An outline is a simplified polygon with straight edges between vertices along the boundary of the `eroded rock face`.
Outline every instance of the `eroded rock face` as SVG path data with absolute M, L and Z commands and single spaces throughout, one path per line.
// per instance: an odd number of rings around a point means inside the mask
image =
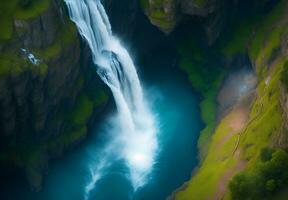
M 113 30 L 113 34 L 121 38 L 121 40 L 129 41 L 130 38 L 133 33 L 135 27 L 137 22 L 136 19 L 137 12 L 139 12 L 138 1 L 139 0 L 123 0 L 119 1 L 115 0 L 103 0 L 102 2 L 109 17 L 110 22 Z
M 280 86 L 280 104 L 283 112 L 282 115 L 285 129 L 288 130 L 288 92 L 286 87 L 282 84 Z M 288 55 L 288 34 L 287 36 L 286 34 L 282 36 L 280 50 L 283 57 L 287 57 Z M 287 132 L 284 131 L 284 134 L 281 134 L 279 141 L 278 139 L 278 144 L 280 147 L 287 148 L 288 141 Z
M 89 57 L 90 53 L 88 48 L 83 48 L 86 53 L 81 54 L 81 46 L 76 27 L 69 18 L 63 1 L 59 0 L 50 0 L 49 7 L 37 16 L 27 20 L 23 20 L 15 19 L 13 25 L 14 31 L 12 37 L 8 40 L 0 43 L 0 163 L 10 163 L 22 169 L 28 176 L 29 181 L 36 190 L 40 188 L 42 178 L 41 173 L 47 160 L 55 154 L 61 154 L 63 150 L 79 140 L 76 138 L 61 141 L 61 138 L 65 138 L 67 134 L 80 129 L 82 135 L 86 135 L 86 123 L 80 126 L 70 123 L 71 114 L 77 103 L 77 101 L 87 87 L 94 87 L 98 84 L 100 91 L 99 80 L 90 63 L 91 59 Z M 93 119 L 93 115 L 84 120 L 87 124 Z M 95 93 L 100 92 L 96 90 Z
M 195 16 L 206 17 L 217 10 L 217 4 L 219 0 L 141 0 L 141 4 L 146 14 L 150 20 L 155 26 L 159 27 L 159 29 L 168 34 L 172 31 L 180 20 L 183 15 L 188 15 Z
M 165 0 L 161 1 L 157 0 L 143 0 L 141 1 L 142 9 L 143 7 L 145 13 L 149 19 L 151 23 L 159 28 L 163 32 L 168 34 L 173 30 L 177 23 L 181 15 L 180 14 L 180 7 L 179 0 Z
M 234 0 L 233 1 L 229 0 L 138 0 L 140 3 L 142 8 L 152 24 L 158 27 L 162 31 L 167 34 L 173 31 L 179 22 L 186 16 L 194 18 L 200 19 L 204 30 L 205 30 L 208 44 L 212 45 L 220 35 L 224 28 L 239 14 L 241 15 L 248 10 L 244 10 L 239 12 L 245 3 L 248 9 L 259 10 L 268 9 L 274 5 L 278 0 L 265 0 L 261 1 L 257 0 L 244 1 Z
M 142 0 L 141 4 L 145 12 L 152 24 L 156 26 L 165 33 L 168 34 L 174 30 L 177 25 L 182 19 L 185 16 L 195 17 L 196 18 L 201 19 L 203 28 L 205 30 L 208 44 L 213 44 L 220 34 L 227 22 L 229 9 L 231 11 L 236 4 L 237 6 L 237 1 L 229 2 L 225 0 Z
M 217 7 L 217 0 L 204 0 L 200 1 L 198 0 L 198 2 L 197 4 L 197 1 L 189 0 L 181 0 L 180 3 L 181 8 L 181 12 L 184 14 L 201 16 L 204 17 L 215 11 Z M 203 2 L 201 3 L 199 3 L 199 2 Z
M 169 33 L 173 30 L 177 23 L 181 15 L 180 14 L 180 1 L 178 0 L 165 0 L 161 1 L 157 0 L 143 0 L 141 2 L 145 12 L 152 24 L 158 27 L 159 29 L 168 34 Z
M 77 37 L 73 38 L 76 40 L 66 45 L 62 44 L 56 47 L 56 42 L 58 34 L 62 31 L 61 26 L 68 28 L 65 24 L 69 22 L 67 16 L 64 21 L 59 21 L 60 15 L 59 9 L 62 13 L 63 6 L 58 8 L 59 1 L 51 1 L 51 4 L 47 10 L 37 17 L 28 21 L 14 20 L 15 32 L 13 38 L 3 44 L 3 48 L 1 54 L 9 54 L 12 58 L 13 62 L 19 62 L 19 71 L 15 72 L 8 72 L 0 77 L 1 86 L 0 101 L 0 107 L 1 135 L 10 136 L 27 137 L 26 133 L 33 135 L 46 129 L 49 125 L 47 117 L 54 110 L 53 106 L 60 106 L 59 103 L 64 97 L 68 97 L 71 92 L 71 87 L 79 75 L 79 62 L 80 54 L 79 41 Z M 38 51 L 46 51 L 48 48 L 59 48 L 51 58 L 44 58 L 42 54 L 37 55 L 43 65 L 38 65 L 30 63 L 26 56 L 21 53 L 22 48 L 36 55 Z M 73 102 L 75 95 L 71 97 Z M 13 68 L 16 66 L 8 66 L 7 67 Z M 40 73 L 41 70 L 46 72 Z

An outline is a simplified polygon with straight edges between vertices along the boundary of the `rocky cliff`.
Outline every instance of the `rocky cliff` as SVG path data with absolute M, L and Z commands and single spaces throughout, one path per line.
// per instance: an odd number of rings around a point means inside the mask
M 226 1 L 222 0 L 141 0 L 141 4 L 146 14 L 152 23 L 164 32 L 168 34 L 174 30 L 177 25 L 184 19 L 188 16 L 191 16 L 200 20 L 203 21 L 202 23 L 208 37 L 212 43 L 218 36 L 220 31 L 226 23 L 227 9 L 228 6 Z M 233 8 L 237 3 L 237 1 L 233 2 L 229 2 L 229 9 L 233 9 Z
M 113 31 L 114 36 L 115 35 L 126 42 L 130 42 L 131 38 L 131 37 L 134 33 L 135 29 L 134 31 L 137 22 L 136 18 L 139 11 L 139 7 L 138 0 L 123 0 L 119 1 L 111 0 L 104 0 L 102 1 L 109 18 Z
M 214 124 L 215 128 L 210 130 L 212 136 L 203 138 L 203 132 L 199 140 L 209 142 L 203 147 L 207 150 L 199 167 L 194 173 L 191 179 L 180 189 L 175 194 L 171 199 L 189 199 L 193 200 L 204 199 L 273 199 L 282 200 L 287 199 L 287 170 L 288 164 L 287 141 L 287 93 L 288 77 L 287 50 L 287 27 L 288 19 L 286 10 L 288 5 L 286 0 L 279 1 L 262 1 L 254 5 L 250 11 L 238 16 L 232 25 L 228 26 L 229 30 L 222 32 L 219 38 L 211 48 L 203 54 L 203 49 L 194 43 L 190 43 L 186 39 L 186 46 L 191 46 L 187 50 L 180 49 L 183 59 L 183 68 L 188 74 L 193 85 L 201 91 L 206 91 L 201 86 L 208 86 L 207 77 L 213 75 L 210 68 L 202 64 L 207 59 L 206 55 L 213 49 L 217 52 L 218 57 L 224 60 L 223 66 L 235 68 L 234 61 L 240 57 L 247 56 L 258 78 L 257 85 L 253 93 L 232 106 L 230 110 Z M 205 103 L 201 108 L 206 114 L 212 110 L 210 104 Z M 247 7 L 238 8 L 243 11 L 247 11 Z M 214 88 L 213 92 L 217 93 L 219 88 Z M 205 80 L 204 84 L 199 78 Z M 202 142 L 199 149 L 203 148 Z
M 74 24 L 70 21 L 63 1 L 57 0 L 16 0 L 10 1 L 1 2 L 0 15 L 1 32 L 0 37 L 0 136 L 1 140 L 0 160 L 3 165 L 12 165 L 24 171 L 34 187 L 39 190 L 42 180 L 42 172 L 45 168 L 50 157 L 61 154 L 67 148 L 84 138 L 89 128 L 89 122 L 95 120 L 95 113 L 106 100 L 106 94 L 91 65 L 88 48 L 81 44 Z
M 264 7 L 268 4 L 275 1 L 271 0 L 260 1 L 256 0 L 248 1 L 242 1 L 234 0 L 236 1 L 222 0 L 139 0 L 142 8 L 152 24 L 156 26 L 161 30 L 167 34 L 171 33 L 179 24 L 187 19 L 193 19 L 199 21 L 206 34 L 207 40 L 210 45 L 214 43 L 223 31 L 229 26 L 238 15 L 245 15 L 246 12 L 251 12 L 248 10 L 256 10 Z M 243 10 L 243 7 L 246 7 L 246 10 Z

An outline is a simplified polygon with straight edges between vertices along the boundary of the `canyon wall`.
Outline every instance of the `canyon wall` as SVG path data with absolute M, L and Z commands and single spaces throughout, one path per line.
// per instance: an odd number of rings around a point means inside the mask
M 235 1 L 225 0 L 139 0 L 142 8 L 144 12 L 147 16 L 152 24 L 158 27 L 162 31 L 167 34 L 171 33 L 180 23 L 184 21 L 188 18 L 192 18 L 197 20 L 201 23 L 202 27 L 205 31 L 206 36 L 209 44 L 213 44 L 217 39 L 225 28 L 232 23 L 235 17 L 240 14 L 241 15 L 247 11 L 243 11 L 242 7 L 246 7 L 254 10 L 261 9 L 269 3 L 275 0 L 269 0 L 263 1 L 253 0 L 248 2 L 236 0 Z
M 50 0 L 38 1 L 30 0 L 24 1 L 20 0 L 13 3 L 7 1 L 1 2 L 1 7 L 0 62 L 0 138 L 1 143 L 0 158 L 3 168 L 7 165 L 18 168 L 25 173 L 33 186 L 38 190 L 42 181 L 42 172 L 46 168 L 49 158 L 59 155 L 66 149 L 85 138 L 90 122 L 95 121 L 95 117 L 100 111 L 107 99 L 106 91 L 91 64 L 90 53 L 87 47 L 81 43 L 75 26 L 70 20 L 63 1 L 59 0 Z
M 203 92 L 204 103 L 201 103 L 201 109 L 204 114 L 204 122 L 208 113 L 212 113 L 211 105 L 204 100 L 212 97 L 204 92 L 211 81 L 206 80 L 215 73 L 223 73 L 223 71 L 213 72 L 211 67 L 198 64 L 208 59 L 205 55 L 212 51 L 223 61 L 221 69 L 230 69 L 236 67 L 235 60 L 242 57 L 248 58 L 257 76 L 257 85 L 253 93 L 231 107 L 226 114 L 216 121 L 207 121 L 209 126 L 215 127 L 209 130 L 212 135 L 203 137 L 203 131 L 200 137 L 200 150 L 204 149 L 200 166 L 195 170 L 191 179 L 172 195 L 170 199 L 189 199 L 193 200 L 204 199 L 272 199 L 283 200 L 287 198 L 287 170 L 288 165 L 287 142 L 287 87 L 288 83 L 287 42 L 287 1 L 264 1 L 255 3 L 251 10 L 243 15 L 238 15 L 234 22 L 228 26 L 229 30 L 224 29 L 215 43 L 210 46 L 210 50 L 204 50 L 197 46 L 197 41 L 191 42 L 186 38 L 184 45 L 180 46 L 180 52 L 183 62 L 179 64 L 188 74 L 192 84 L 198 90 Z M 218 93 L 221 88 L 216 86 L 210 93 Z M 204 81 L 198 81 L 201 76 Z

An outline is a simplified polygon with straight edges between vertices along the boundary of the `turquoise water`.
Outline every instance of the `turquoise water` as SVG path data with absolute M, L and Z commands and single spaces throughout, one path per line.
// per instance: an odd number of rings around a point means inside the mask
M 159 150 L 156 157 L 156 162 L 145 185 L 136 191 L 133 190 L 130 179 L 128 169 L 124 161 L 115 159 L 118 150 L 114 148 L 111 142 L 117 131 L 111 131 L 113 128 L 113 110 L 97 123 L 94 129 L 90 134 L 86 141 L 63 158 L 55 161 L 51 163 L 42 188 L 41 192 L 31 192 L 26 184 L 22 182 L 13 182 L 5 188 L 5 197 L 0 199 L 15 200 L 80 200 L 85 199 L 85 188 L 91 179 L 90 169 L 96 169 L 103 158 L 112 161 L 101 170 L 101 177 L 96 183 L 87 199 L 104 200 L 127 200 L 131 199 L 140 200 L 163 200 L 186 181 L 191 175 L 192 170 L 197 164 L 197 140 L 202 124 L 199 115 L 198 98 L 190 86 L 185 76 L 169 63 L 165 62 L 163 58 L 155 58 L 149 62 L 149 69 L 144 70 L 142 80 L 145 89 L 145 93 L 159 124 L 159 131 L 157 137 L 159 145 Z M 105 151 L 114 151 L 108 154 Z M 106 144 L 111 144 L 108 149 Z M 162 67 L 156 68 L 161 65 Z

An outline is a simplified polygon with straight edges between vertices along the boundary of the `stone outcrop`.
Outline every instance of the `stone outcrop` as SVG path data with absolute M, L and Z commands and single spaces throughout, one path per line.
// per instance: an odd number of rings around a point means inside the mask
M 159 1 L 155 0 L 142 0 L 141 3 L 145 13 L 148 17 L 152 24 L 156 26 L 165 33 L 168 34 L 174 30 L 177 25 L 184 18 L 182 17 L 188 16 L 200 19 L 203 21 L 202 25 L 206 33 L 207 39 L 209 44 L 212 44 L 218 37 L 221 31 L 225 25 L 227 21 L 227 14 L 228 10 L 227 7 L 231 10 L 237 3 L 237 1 L 231 3 L 230 2 L 228 7 L 224 0 L 166 0 Z
M 222 0 L 139 0 L 144 11 L 147 16 L 152 24 L 156 26 L 162 31 L 167 34 L 171 33 L 175 28 L 182 20 L 184 18 L 194 18 L 198 20 L 201 20 L 201 24 L 206 34 L 208 44 L 212 45 L 216 40 L 219 36 L 221 32 L 235 17 L 238 13 L 239 8 L 243 7 L 248 7 L 248 10 L 252 8 L 256 10 L 261 7 L 261 9 L 266 6 L 270 6 L 277 1 L 273 0 L 261 1 L 253 0 L 247 3 L 247 2 L 235 0 L 236 1 Z
M 38 190 L 42 181 L 42 172 L 49 158 L 60 154 L 67 148 L 85 137 L 90 122 L 96 119 L 91 111 L 80 115 L 83 119 L 74 120 L 77 106 L 80 111 L 79 105 L 89 104 L 94 111 L 106 101 L 102 94 L 103 87 L 92 67 L 89 50 L 80 42 L 75 25 L 70 20 L 63 1 L 57 0 L 49 0 L 49 5 L 44 11 L 28 19 L 13 19 L 13 32 L 11 38 L 0 42 L 0 158 L 0 163 L 9 163 L 23 169 L 33 186 Z M 81 54 L 81 49 L 86 52 Z

